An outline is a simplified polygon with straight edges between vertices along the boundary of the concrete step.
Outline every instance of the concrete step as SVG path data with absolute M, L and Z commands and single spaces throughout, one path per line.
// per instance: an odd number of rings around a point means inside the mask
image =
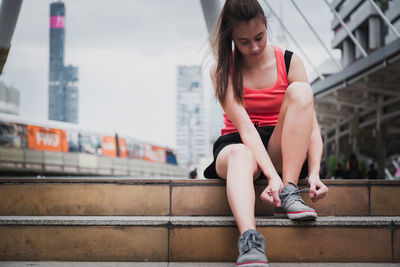
M 232 262 L 227 263 L 205 262 L 158 262 L 149 263 L 143 262 L 0 262 L 0 267 L 24 267 L 28 266 L 47 267 L 71 267 L 69 266 L 78 267 L 103 267 L 150 267 L 232 267 L 236 264 Z M 400 265 L 393 263 L 270 263 L 270 267 L 396 267 Z
M 147 262 L 234 262 L 237 256 L 237 241 L 239 234 L 233 217 L 200 216 L 34 216 L 0 216 L 0 261 L 54 261 Z M 256 217 L 257 228 L 265 237 L 267 245 L 267 256 L 271 262 L 324 262 L 331 263 L 352 262 L 359 263 L 400 262 L 400 216 L 374 217 L 319 217 L 316 221 L 302 222 L 295 222 L 285 219 L 276 219 L 265 217 Z
M 94 215 L 103 216 L 107 215 L 136 216 L 227 216 L 232 215 L 227 201 L 225 181 L 217 180 L 163 179 L 91 178 L 80 177 L 82 178 L 10 179 L 0 179 L 0 216 L 55 216 Z M 400 202 L 397 198 L 400 194 L 400 181 L 391 181 L 379 180 L 375 181 L 361 180 L 324 180 L 329 189 L 329 193 L 326 198 L 316 203 L 312 203 L 307 194 L 303 195 L 304 200 L 322 216 L 400 216 Z M 274 207 L 261 202 L 259 198 L 260 194 L 265 188 L 268 183 L 264 180 L 255 182 L 256 198 L 256 204 L 255 211 L 257 216 L 272 216 Z M 305 180 L 299 183 L 301 189 L 306 186 Z

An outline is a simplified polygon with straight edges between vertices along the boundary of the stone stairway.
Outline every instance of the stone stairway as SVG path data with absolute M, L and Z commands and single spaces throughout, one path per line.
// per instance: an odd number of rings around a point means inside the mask
M 33 267 L 31 266 L 40 267 L 231 267 L 236 265 L 232 262 L 158 262 L 62 262 L 58 261 L 54 262 L 43 261 L 27 262 L 20 261 L 6 262 L 4 261 L 0 263 L 0 267 Z M 274 263 L 269 263 L 270 267 L 398 267 L 399 265 L 395 263 L 309 263 L 311 262 L 303 263 L 285 263 L 278 262 Z
M 0 179 L 0 261 L 32 261 L 121 262 L 233 262 L 237 256 L 237 239 L 239 235 L 226 198 L 225 182 L 217 180 L 158 179 L 127 179 L 83 178 L 60 179 Z M 256 199 L 256 221 L 258 230 L 265 236 L 267 244 L 267 254 L 271 262 L 327 262 L 331 263 L 360 262 L 400 262 L 400 181 L 326 180 L 330 192 L 327 198 L 314 204 L 305 195 L 304 200 L 318 211 L 319 217 L 316 221 L 299 223 L 271 217 L 273 208 Z M 266 186 L 266 181 L 258 181 L 255 185 L 257 197 Z M 300 182 L 300 188 L 306 186 Z

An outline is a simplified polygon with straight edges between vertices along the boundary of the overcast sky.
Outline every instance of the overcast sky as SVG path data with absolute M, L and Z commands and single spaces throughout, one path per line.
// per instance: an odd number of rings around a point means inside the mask
M 208 47 L 206 26 L 199 0 L 65 0 L 66 16 L 65 21 L 66 37 L 64 62 L 79 67 L 79 124 L 84 128 L 119 133 L 169 147 L 176 147 L 176 100 L 176 69 L 178 65 L 198 65 L 205 61 L 204 70 L 205 100 L 209 100 L 212 89 L 208 80 L 208 69 L 212 61 L 211 57 L 207 55 Z M 0 80 L 17 88 L 20 92 L 20 115 L 24 117 L 47 120 L 48 116 L 49 18 L 49 10 L 50 0 L 24 0 L 11 44 L 11 49 Z M 277 13 L 282 12 L 285 24 L 316 66 L 329 57 L 292 5 L 289 0 L 268 0 Z M 332 15 L 323 0 L 295 0 L 329 48 L 333 35 L 330 29 Z M 281 29 L 270 11 L 266 10 L 269 16 L 270 38 L 272 44 Z M 312 72 L 310 66 L 300 52 L 293 44 L 289 43 L 292 50 L 300 55 L 306 65 L 308 73 Z

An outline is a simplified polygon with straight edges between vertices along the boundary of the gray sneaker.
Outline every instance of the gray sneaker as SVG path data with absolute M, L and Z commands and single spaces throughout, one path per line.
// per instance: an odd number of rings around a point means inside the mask
M 267 258 L 265 254 L 265 249 L 266 247 L 264 237 L 256 230 L 249 229 L 245 232 L 239 237 L 238 244 L 240 254 L 236 262 L 236 266 L 257 267 L 264 267 L 269 266 Z
M 300 193 L 307 192 L 310 190 L 306 189 L 299 190 L 296 184 L 290 182 L 290 184 L 284 187 L 282 191 L 279 195 L 281 202 L 281 207 L 275 207 L 274 213 L 274 217 L 279 218 L 288 218 L 292 220 L 313 220 L 317 218 L 317 214 L 315 210 L 309 207 L 303 200 L 300 196 Z

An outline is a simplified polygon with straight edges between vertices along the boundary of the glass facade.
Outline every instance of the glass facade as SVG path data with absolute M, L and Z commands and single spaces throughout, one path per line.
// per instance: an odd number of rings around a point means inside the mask
M 176 120 L 177 126 L 178 163 L 184 166 L 188 166 L 198 164 L 199 160 L 206 155 L 207 148 L 206 135 L 205 112 L 203 93 L 202 72 L 200 66 L 178 66 L 177 85 L 177 116 Z

